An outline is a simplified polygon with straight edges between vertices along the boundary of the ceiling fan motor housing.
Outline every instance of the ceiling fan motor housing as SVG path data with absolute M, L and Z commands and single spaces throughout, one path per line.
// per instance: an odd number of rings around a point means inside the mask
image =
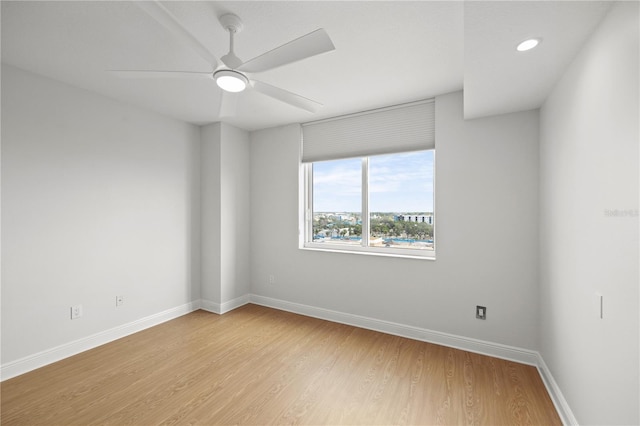
M 219 21 L 224 29 L 230 32 L 237 33 L 242 31 L 244 27 L 242 22 L 240 18 L 236 15 L 231 13 L 227 13 L 220 16 Z

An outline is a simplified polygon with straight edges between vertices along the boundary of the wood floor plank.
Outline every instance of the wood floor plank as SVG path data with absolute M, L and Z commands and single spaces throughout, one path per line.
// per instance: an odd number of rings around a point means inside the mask
M 490 357 L 253 305 L 246 305 L 222 316 L 198 311 L 1 383 L 1 425 L 77 425 L 234 424 L 253 425 L 276 424 L 305 424 L 490 425 L 552 425 L 561 423 L 536 368 Z

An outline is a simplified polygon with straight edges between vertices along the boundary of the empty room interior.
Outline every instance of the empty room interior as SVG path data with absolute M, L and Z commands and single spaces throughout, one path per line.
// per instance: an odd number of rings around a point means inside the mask
M 639 43 L 640 2 L 634 1 L 201 1 L 1 1 L 1 424 L 640 424 Z

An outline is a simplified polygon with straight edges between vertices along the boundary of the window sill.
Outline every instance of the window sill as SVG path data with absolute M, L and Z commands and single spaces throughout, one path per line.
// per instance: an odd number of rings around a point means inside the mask
M 362 255 L 399 258 L 425 260 L 436 261 L 436 254 L 434 250 L 392 249 L 393 252 L 383 248 L 362 247 L 354 246 L 350 247 L 340 246 L 336 246 L 322 243 L 320 244 L 307 243 L 299 249 L 305 250 L 325 252 Z

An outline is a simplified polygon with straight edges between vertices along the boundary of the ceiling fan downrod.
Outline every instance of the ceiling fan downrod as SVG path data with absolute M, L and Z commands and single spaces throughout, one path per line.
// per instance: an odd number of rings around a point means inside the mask
M 220 16 L 219 20 L 221 24 L 229 33 L 230 41 L 229 46 L 229 52 L 221 58 L 224 64 L 228 66 L 229 68 L 234 69 L 242 65 L 243 61 L 237 57 L 234 51 L 234 38 L 235 34 L 241 32 L 243 28 L 243 24 L 240 18 L 234 14 L 228 13 Z

